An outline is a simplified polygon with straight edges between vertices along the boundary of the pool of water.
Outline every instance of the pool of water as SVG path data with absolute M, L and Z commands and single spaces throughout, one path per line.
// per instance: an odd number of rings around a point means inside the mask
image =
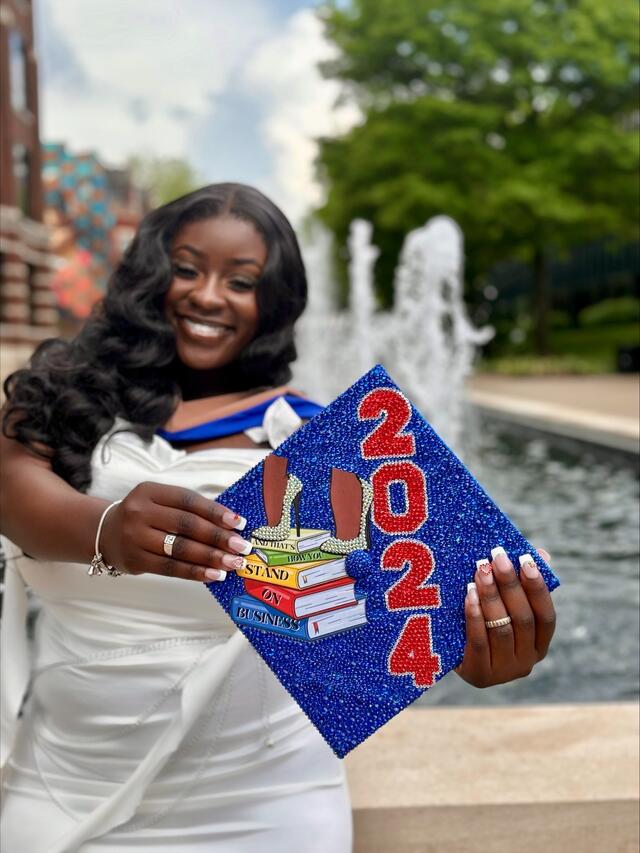
M 468 467 L 531 543 L 546 548 L 552 555 L 551 565 L 563 584 L 552 594 L 557 613 L 557 629 L 547 658 L 538 664 L 529 678 L 485 690 L 474 689 L 452 673 L 419 700 L 422 705 L 611 701 L 637 699 L 639 688 L 639 611 L 640 511 L 637 457 L 595 448 L 583 443 L 554 438 L 540 432 L 529 431 L 472 414 L 463 457 Z

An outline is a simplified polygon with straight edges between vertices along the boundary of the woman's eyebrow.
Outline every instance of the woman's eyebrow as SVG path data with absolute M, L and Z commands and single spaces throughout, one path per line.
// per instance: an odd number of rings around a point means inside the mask
M 260 270 L 262 270 L 262 265 L 256 260 L 252 258 L 235 258 L 230 259 L 230 263 L 235 266 L 250 265 L 256 266 Z M 206 253 L 199 250 L 188 244 L 181 244 L 181 245 L 174 247 L 172 251 L 176 252 L 180 250 L 186 250 L 197 257 L 202 258 L 206 258 Z
M 200 251 L 197 249 L 187 244 L 182 244 L 173 248 L 174 252 L 181 250 L 185 250 L 201 258 L 205 257 L 205 253 Z
M 253 265 L 261 269 L 263 268 L 259 262 L 254 259 L 250 258 L 235 258 L 231 260 L 232 264 L 237 266 L 244 265 Z

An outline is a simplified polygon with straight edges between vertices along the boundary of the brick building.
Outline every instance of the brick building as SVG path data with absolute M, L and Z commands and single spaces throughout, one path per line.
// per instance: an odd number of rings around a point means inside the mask
M 58 315 L 54 296 L 49 286 L 53 259 L 49 249 L 49 230 L 43 222 L 40 142 L 39 137 L 37 67 L 34 45 L 32 0 L 0 0 L 0 338 L 2 345 L 2 360 L 1 371 L 3 376 L 25 361 L 36 344 L 58 333 Z

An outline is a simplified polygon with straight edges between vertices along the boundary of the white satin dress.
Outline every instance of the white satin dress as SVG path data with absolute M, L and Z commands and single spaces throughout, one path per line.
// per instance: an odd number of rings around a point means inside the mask
M 348 853 L 351 849 L 351 812 L 342 764 L 202 584 L 153 575 L 88 577 L 85 565 L 30 560 L 5 539 L 8 561 L 2 626 L 3 668 L 2 696 L 4 788 L 1 837 L 3 853 L 323 853 Z M 148 446 L 131 432 L 112 435 L 103 457 L 104 438 L 93 453 L 93 482 L 90 493 L 111 501 L 121 498 L 142 480 L 183 485 L 213 498 L 261 460 L 267 451 L 256 449 L 210 449 L 187 454 L 156 436 Z M 27 587 L 33 589 L 42 603 L 33 650 L 26 639 Z M 278 406 L 266 434 L 282 432 Z

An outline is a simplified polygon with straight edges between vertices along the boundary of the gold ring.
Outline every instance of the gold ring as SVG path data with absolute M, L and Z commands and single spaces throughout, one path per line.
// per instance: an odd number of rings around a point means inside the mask
M 172 554 L 173 546 L 177 537 L 172 534 L 167 534 L 164 538 L 163 545 L 164 553 L 171 558 Z
M 487 628 L 495 628 L 505 626 L 512 622 L 511 616 L 508 616 L 495 620 L 484 621 Z

